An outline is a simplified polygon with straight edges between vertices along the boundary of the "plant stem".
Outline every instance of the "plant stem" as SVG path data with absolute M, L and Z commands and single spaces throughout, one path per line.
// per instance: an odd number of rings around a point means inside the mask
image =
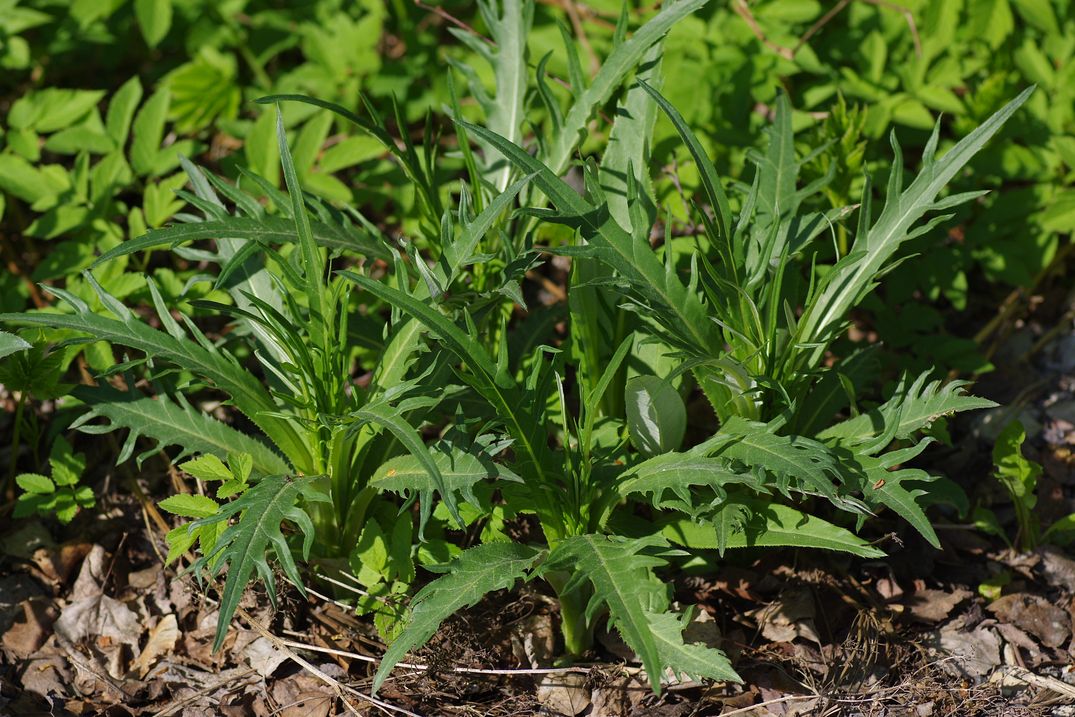
M 17 403 L 14 419 L 13 435 L 9 460 L 9 469 L 5 483 L 8 487 L 13 480 L 17 470 L 17 460 L 24 409 L 27 402 L 27 392 L 22 392 Z
M 590 597 L 589 590 L 581 588 L 568 592 L 564 590 L 570 576 L 565 572 L 557 571 L 548 573 L 546 578 L 558 596 L 560 605 L 561 631 L 564 641 L 565 654 L 571 658 L 579 658 L 589 651 L 593 644 L 593 626 L 586 618 L 586 605 Z

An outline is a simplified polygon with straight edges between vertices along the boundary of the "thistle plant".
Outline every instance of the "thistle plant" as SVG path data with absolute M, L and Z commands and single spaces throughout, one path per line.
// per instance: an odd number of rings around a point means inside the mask
M 246 583 L 255 574 L 265 579 L 275 601 L 275 591 L 266 556 L 275 553 L 290 580 L 302 591 L 303 581 L 279 526 L 290 521 L 303 535 L 302 556 L 344 561 L 357 543 L 376 493 L 368 479 L 377 465 L 401 451 L 412 451 L 423 463 L 452 513 L 457 509 L 416 428 L 436 400 L 411 393 L 415 386 L 404 378 L 420 358 L 417 325 L 375 325 L 375 316 L 356 327 L 357 310 L 348 283 L 329 274 L 329 264 L 345 251 L 388 261 L 399 260 L 398 252 L 342 213 L 301 193 L 281 120 L 278 125 L 280 152 L 288 193 L 282 193 L 254 174 L 245 176 L 272 201 L 280 215 L 269 215 L 255 197 L 184 162 L 194 192 L 181 194 L 205 215 L 125 243 L 99 258 L 98 265 L 128 254 L 160 247 L 219 266 L 217 276 L 201 278 L 226 291 L 231 303 L 194 301 L 194 308 L 227 317 L 236 337 L 224 342 L 211 340 L 186 315 L 175 316 L 151 280 L 149 286 L 160 328 L 155 328 L 99 286 L 92 271 L 84 273 L 108 313 L 94 313 L 86 303 L 60 288 L 49 289 L 70 307 L 71 313 L 33 312 L 0 316 L 4 324 L 65 330 L 73 342 L 103 340 L 141 354 L 116 366 L 110 373 L 141 371 L 157 391 L 152 398 L 132 388 L 122 391 L 103 381 L 94 387 L 79 387 L 74 394 L 90 408 L 74 425 L 90 434 L 130 429 L 118 462 L 132 457 L 139 437 L 151 439 L 158 445 L 138 455 L 139 461 L 166 446 L 178 446 L 175 463 L 195 454 L 220 460 L 242 455 L 251 484 L 232 501 L 189 525 L 186 536 L 173 534 L 172 539 L 190 547 L 194 533 L 237 515 L 239 520 L 216 538 L 194 567 L 219 572 L 227 565 L 216 644 L 220 645 Z M 194 407 L 191 398 L 203 389 L 221 394 L 258 429 L 260 435 L 245 433 Z M 356 363 L 364 363 L 372 375 L 367 387 L 359 387 L 352 379 Z M 179 246 L 202 239 L 215 239 L 215 250 Z M 236 359 L 237 347 L 254 358 L 254 368 Z
M 945 415 L 993 404 L 966 394 L 964 384 L 907 376 L 876 406 L 857 413 L 862 353 L 835 354 L 852 310 L 898 261 L 901 245 L 949 218 L 945 211 L 982 193 L 940 196 L 944 188 L 1027 98 L 1029 89 L 938 158 L 939 124 L 929 139 L 920 174 L 906 187 L 897 141 L 883 209 L 874 217 L 868 177 L 858 207 L 810 211 L 828 176 L 799 187 L 799 170 L 826 147 L 798 157 L 788 100 L 779 99 L 765 152 L 753 153 L 754 183 L 731 196 L 685 120 L 660 93 L 661 36 L 706 0 L 670 2 L 628 38 L 624 11 L 607 62 L 588 82 L 567 36 L 568 91 L 552 90 L 544 56 L 531 73 L 526 41 L 532 2 L 479 3 L 495 47 L 458 35 L 495 71 L 493 96 L 471 66 L 455 63 L 480 111 L 479 124 L 464 121 L 461 101 L 451 98 L 464 181 L 453 183 L 439 161 L 437 124 L 429 117 L 419 146 L 404 131 L 399 142 L 368 103 L 363 114 L 306 96 L 272 96 L 263 102 L 299 101 L 325 108 L 379 142 L 398 164 L 418 199 L 416 236 L 389 237 L 358 210 L 333 206 L 303 193 L 279 116 L 277 134 L 286 192 L 248 171 L 235 186 L 184 162 L 192 190 L 179 193 L 199 213 L 103 253 L 95 266 L 137 253 L 165 250 L 216 269 L 191 281 L 213 286 L 216 299 L 190 302 L 197 314 L 224 319 L 227 330 L 211 337 L 150 284 L 153 324 L 102 288 L 92 269 L 83 275 L 98 295 L 100 311 L 65 289 L 47 287 L 68 309 L 0 315 L 3 326 L 57 329 L 70 342 L 103 341 L 132 353 L 74 395 L 89 407 L 75 426 L 91 434 L 130 429 L 119 461 L 133 457 L 139 440 L 179 449 L 172 459 L 198 480 L 222 483 L 212 501 L 166 499 L 165 508 L 195 520 L 172 531 L 172 557 L 199 545 L 196 574 L 225 575 L 216 643 L 219 648 L 246 583 L 260 576 L 275 601 L 271 553 L 300 591 L 303 583 L 296 556 L 353 572 L 393 592 L 414 580 L 416 554 L 444 574 L 418 592 L 374 679 L 375 691 L 405 654 L 423 644 L 446 618 L 490 592 L 533 579 L 543 581 L 558 599 L 566 658 L 584 657 L 602 624 L 615 628 L 639 657 L 655 690 L 672 674 L 738 680 L 723 652 L 684 640 L 691 609 L 673 612 L 670 589 L 659 573 L 688 551 L 780 546 L 828 549 L 876 559 L 883 551 L 851 530 L 887 508 L 939 545 L 925 512 L 939 478 L 906 465 L 930 444 L 922 432 Z M 693 201 L 698 237 L 651 242 L 661 209 L 649 189 L 650 146 L 658 111 L 670 118 L 699 171 L 700 187 Z M 571 257 L 566 338 L 553 330 L 558 314 L 526 307 L 521 283 L 547 250 Z M 582 194 L 561 178 L 597 110 L 609 103 L 634 73 L 629 89 L 620 94 L 604 155 L 582 163 Z M 712 407 L 717 430 L 686 446 L 684 397 L 697 389 Z M 430 534 L 481 522 L 481 544 L 463 551 L 442 542 L 444 561 L 431 548 Z M 830 266 L 818 244 L 857 210 L 855 238 Z M 541 532 L 524 544 L 497 526 L 521 514 L 535 518 Z M 243 418 L 229 425 L 199 408 L 198 398 L 221 397 Z M 535 228 L 567 227 L 568 245 L 537 249 Z
M 643 113 L 621 112 L 639 155 L 627 160 L 622 195 L 614 200 L 602 182 L 602 167 L 589 163 L 582 196 L 533 154 L 484 127 L 461 123 L 469 135 L 502 154 L 543 193 L 554 208 L 530 213 L 577 231 L 578 243 L 558 251 L 601 264 L 582 281 L 575 271 L 569 293 L 599 285 L 623 288 L 621 307 L 604 307 L 629 334 L 598 372 L 586 342 L 598 339 L 584 320 L 571 323 L 572 359 L 553 347 L 539 347 L 530 361 L 486 349 L 464 310 L 453 319 L 410 294 L 356 273 L 346 274 L 356 285 L 423 323 L 440 346 L 458 362 L 457 376 L 484 400 L 512 447 L 509 466 L 518 483 L 503 484 L 504 498 L 517 511 L 533 512 L 541 524 L 544 542 L 523 546 L 494 542 L 462 552 L 443 575 L 416 595 L 409 623 L 387 653 L 374 680 L 375 690 L 403 655 L 429 638 L 442 620 L 487 592 L 536 578 L 545 580 L 559 597 L 565 650 L 576 657 L 590 649 L 595 628 L 606 619 L 639 656 L 656 691 L 665 670 L 718 679 L 737 679 L 720 651 L 683 642 L 683 617 L 669 613 L 670 598 L 655 572 L 674 554 L 671 542 L 690 549 L 783 545 L 832 549 L 874 558 L 884 554 L 846 529 L 805 511 L 819 499 L 861 523 L 886 507 L 908 522 L 936 547 L 940 545 L 925 513 L 937 477 L 906 465 L 932 442 L 921 433 L 947 414 L 994 405 L 965 393 L 965 383 L 906 377 L 883 403 L 864 413 L 837 420 L 853 399 L 847 388 L 855 360 L 825 365 L 824 354 L 845 329 L 848 312 L 869 293 L 896 261 L 900 244 L 949 218 L 943 212 L 918 225 L 923 217 L 980 196 L 977 191 L 938 199 L 942 189 L 1028 97 L 1029 89 L 938 159 L 939 125 L 934 129 L 919 176 L 906 188 L 896 137 L 886 204 L 874 220 L 868 181 L 860 205 L 858 227 L 850 252 L 830 267 L 819 266 L 812 243 L 851 209 L 810 213 L 800 207 L 826 180 L 800 188 L 795 181 L 802 161 L 796 156 L 788 102 L 780 99 L 766 152 L 753 156 L 757 171 L 736 215 L 712 163 L 675 108 L 642 80 L 637 85 L 670 117 L 698 166 L 703 190 L 695 205 L 705 235 L 688 251 L 668 240 L 657 250 L 650 243 L 652 220 L 636 169 L 644 164 L 650 124 Z M 709 400 L 720 425 L 714 436 L 680 452 L 682 407 L 671 381 L 690 375 Z M 629 350 L 641 337 L 679 365 L 666 376 L 652 376 L 646 388 L 616 379 Z M 656 515 L 647 523 L 634 519 L 632 499 L 647 497 Z M 625 416 L 611 414 L 601 399 L 611 390 L 624 394 Z M 573 376 L 574 396 L 565 387 L 565 376 Z

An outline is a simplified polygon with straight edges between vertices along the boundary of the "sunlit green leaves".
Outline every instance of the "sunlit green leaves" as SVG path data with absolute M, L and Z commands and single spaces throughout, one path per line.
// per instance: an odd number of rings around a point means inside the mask
M 627 382 L 625 403 L 628 426 L 633 444 L 644 456 L 652 456 L 674 450 L 679 447 L 685 434 L 687 418 L 682 398 L 669 381 L 653 376 L 638 376 Z
M 31 344 L 11 333 L 0 331 L 0 359 L 11 354 L 31 348 Z
M 156 47 L 167 34 L 171 24 L 172 16 L 172 0 L 135 0 L 134 6 L 137 19 L 144 39 L 150 47 Z
M 196 574 L 204 570 L 213 576 L 224 567 L 228 567 L 220 603 L 221 616 L 218 621 L 214 649 L 220 648 L 246 585 L 255 573 L 264 581 L 272 603 L 276 603 L 276 582 L 266 560 L 266 553 L 271 550 L 275 555 L 285 574 L 300 592 L 305 592 L 302 579 L 287 541 L 281 531 L 281 525 L 285 520 L 297 527 L 303 535 L 301 555 L 307 559 L 314 539 L 314 528 L 300 500 L 323 502 L 328 499 L 314 488 L 315 478 L 280 475 L 264 478 L 235 500 L 224 505 L 219 511 L 192 524 L 195 529 L 224 524 L 233 516 L 241 515 L 241 519 L 224 530 L 211 550 L 200 557 L 194 567 Z
M 417 593 L 411 603 L 411 615 L 403 631 L 390 646 L 381 661 L 373 682 L 373 692 L 377 691 L 393 668 L 409 652 L 427 641 L 444 620 L 466 607 L 474 604 L 486 594 L 495 590 L 509 588 L 525 577 L 541 553 L 534 549 L 520 544 L 496 542 L 478 546 L 465 551 L 447 567 L 445 575 L 431 583 Z
M 1037 517 L 1033 511 L 1037 503 L 1037 483 L 1042 471 L 1041 465 L 1027 459 L 1022 452 L 1022 445 L 1027 435 L 1021 423 L 1015 421 L 1006 426 L 997 439 L 993 451 L 993 459 L 996 467 L 995 476 L 1007 492 L 1015 509 L 1019 534 L 1017 543 L 1025 550 L 1031 550 L 1036 547 L 1040 536 L 1040 525 Z
M 559 594 L 571 597 L 592 587 L 591 596 L 583 602 L 587 619 L 593 621 L 607 609 L 609 621 L 639 656 L 655 691 L 660 690 L 660 675 L 664 666 L 657 636 L 652 632 L 647 614 L 667 610 L 668 600 L 664 593 L 665 586 L 652 576 L 652 568 L 665 562 L 649 552 L 663 542 L 659 537 L 633 540 L 596 535 L 581 535 L 569 538 L 555 546 L 541 567 L 541 572 L 562 571 L 570 576 Z
M 95 503 L 94 493 L 89 486 L 80 486 L 79 482 L 86 467 L 86 455 L 75 452 L 64 437 L 58 436 L 53 444 L 49 457 L 51 477 L 35 473 L 25 473 L 15 476 L 16 483 L 22 491 L 15 504 L 14 517 L 25 517 L 36 513 L 43 516 L 54 515 L 63 523 L 68 523 L 76 516 L 80 509 L 93 507 Z
M 238 111 L 241 95 L 237 83 L 237 64 L 233 55 L 221 53 L 208 46 L 203 48 L 194 59 L 169 73 L 165 82 L 171 96 L 169 114 L 180 132 L 189 133 L 205 128 L 218 118 L 229 119 L 234 118 Z

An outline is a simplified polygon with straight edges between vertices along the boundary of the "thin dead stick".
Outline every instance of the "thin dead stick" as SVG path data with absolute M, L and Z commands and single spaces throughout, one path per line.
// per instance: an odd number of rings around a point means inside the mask
M 587 35 L 577 7 L 573 0 L 561 0 L 561 5 L 568 15 L 571 23 L 581 45 L 588 56 L 590 63 L 590 72 L 591 76 L 596 75 L 600 68 L 601 63 L 589 40 Z
M 861 0 L 861 1 L 894 11 L 903 15 L 907 23 L 910 30 L 915 50 L 916 57 L 922 57 L 922 47 L 919 34 L 917 28 L 912 12 L 908 9 L 886 0 Z
M 432 13 L 470 33 L 477 37 L 491 46 L 496 47 L 496 43 L 491 39 L 477 32 L 474 28 L 463 21 L 455 17 L 440 7 L 432 6 L 426 4 L 420 0 L 414 0 L 415 6 Z
M 800 38 L 794 48 L 787 48 L 769 40 L 749 8 L 745 0 L 734 0 L 732 8 L 747 24 L 757 39 L 768 48 L 785 59 L 792 61 L 795 55 L 809 40 L 850 4 L 853 0 L 841 0 L 810 27 Z M 887 0 L 860 0 L 860 1 L 900 13 L 907 22 L 913 42 L 916 57 L 922 57 L 921 40 L 913 14 L 910 10 Z
M 294 652 L 286 643 L 291 641 L 285 641 L 271 633 L 240 606 L 236 611 L 253 629 L 270 642 L 285 655 L 304 669 L 328 685 L 349 711 L 357 717 L 361 717 L 361 713 L 343 695 L 344 691 L 367 702 L 388 714 L 394 713 L 406 715 L 410 717 L 423 717 L 415 713 L 363 693 L 337 681 Z
M 525 277 L 538 283 L 555 299 L 557 303 L 567 302 L 567 294 L 560 286 L 547 277 L 534 271 L 527 271 Z
M 308 586 L 303 587 L 310 594 L 326 602 L 334 604 L 339 607 L 348 610 L 353 609 L 354 605 L 349 605 L 343 602 L 333 599 L 314 590 Z
M 745 707 L 736 709 L 729 712 L 722 712 L 719 717 L 731 717 L 735 715 L 745 714 L 758 708 L 778 704 L 794 701 L 803 701 L 807 700 L 818 699 L 818 695 L 809 696 L 791 695 L 766 701 Z
M 1075 243 L 1068 243 L 1059 249 L 1047 266 L 1042 269 L 1035 277 L 1029 287 L 1016 287 L 1003 301 L 996 316 L 974 336 L 974 341 L 982 345 L 994 332 L 999 333 L 1001 327 L 1011 319 L 1015 313 L 1022 305 L 1021 299 L 1026 300 L 1036 294 L 1042 285 L 1054 274 L 1062 270 L 1069 256 L 1075 248 Z
M 836 5 L 827 12 L 808 29 L 802 36 L 792 51 L 793 55 L 807 43 L 810 38 L 826 25 L 849 4 L 852 0 L 841 0 Z
M 1059 334 L 1066 331 L 1070 330 L 1070 325 L 1075 316 L 1075 309 L 1068 309 L 1062 316 L 1055 326 L 1041 336 L 1031 347 L 1027 352 L 1026 357 L 1028 359 L 1034 356 Z
M 487 669 L 454 667 L 446 671 L 462 674 L 503 675 L 501 676 L 526 675 L 563 674 L 569 673 L 582 674 L 589 674 L 592 667 L 573 666 L 560 668 Z M 293 648 L 346 657 L 373 664 L 380 663 L 382 659 L 348 651 L 311 645 L 296 641 L 280 639 L 280 643 Z M 399 662 L 395 667 L 418 671 L 429 671 L 431 666 L 420 664 Z M 628 671 L 634 669 L 624 666 L 616 666 Z
M 782 57 L 790 61 L 793 60 L 794 52 L 790 49 L 779 45 L 769 40 L 760 26 L 744 0 L 735 0 L 732 5 L 733 10 L 743 19 L 759 41 L 771 50 Z
M 253 667 L 237 676 L 232 676 L 209 684 L 198 690 L 193 694 L 183 699 L 173 703 L 163 710 L 154 713 L 153 717 L 166 717 L 194 702 L 201 698 L 206 696 L 220 688 L 236 682 L 255 672 Z
M 1015 287 L 1001 303 L 995 316 L 981 329 L 976 333 L 972 340 L 977 344 L 981 345 L 1005 322 L 1012 316 L 1019 307 L 1019 299 L 1023 298 L 1028 293 L 1021 287 Z
M 884 0 L 860 0 L 867 3 L 895 11 L 903 15 L 908 25 L 914 46 L 916 57 L 922 57 L 922 48 L 920 38 L 913 15 L 910 10 Z M 810 27 L 792 50 L 792 55 L 796 54 L 808 41 L 812 37 L 826 25 L 853 0 L 841 0 L 836 5 Z
M 1068 700 L 1075 700 L 1075 687 L 1055 678 L 1036 674 L 1024 668 L 1013 665 L 1003 665 L 996 670 L 990 678 L 990 681 L 994 681 L 1008 679 L 1052 692 Z
M 320 572 L 317 576 L 332 584 L 359 595 L 365 597 L 373 597 L 387 603 L 383 598 L 378 598 L 359 588 L 340 581 Z M 344 571 L 340 571 L 339 574 L 345 577 L 350 577 Z

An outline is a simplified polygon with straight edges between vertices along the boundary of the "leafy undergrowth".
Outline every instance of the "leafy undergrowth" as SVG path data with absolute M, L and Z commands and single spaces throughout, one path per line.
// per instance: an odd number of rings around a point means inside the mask
M 0 153 L 2 233 L 23 238 L 0 282 L 0 445 L 8 446 L 0 563 L 1 711 L 82 714 L 776 714 L 1038 714 L 1071 697 L 1073 563 L 1057 550 L 1075 536 L 1070 487 L 1075 347 L 1063 333 L 1075 310 L 1051 277 L 1070 257 L 1070 197 L 1051 191 L 1071 184 L 1069 9 L 1013 0 L 1027 26 L 982 35 L 977 23 L 958 33 L 960 11 L 925 15 L 924 51 L 914 20 L 889 43 L 856 8 L 805 47 L 849 2 L 803 30 L 800 48 L 785 47 L 767 3 L 679 0 L 610 16 L 590 35 L 574 15 L 548 51 L 549 3 L 482 1 L 478 29 L 440 10 L 425 53 L 411 12 L 361 2 L 363 20 L 322 0 L 308 23 L 252 6 L 238 27 L 220 10 L 225 39 L 209 43 L 185 11 L 202 0 L 139 0 L 121 12 L 71 11 L 81 34 L 109 42 L 137 25 L 153 72 L 104 90 L 62 89 L 28 58 L 53 31 L 50 14 L 23 12 L 1 63 L 42 85 L 11 100 Z M 670 29 L 718 26 L 725 11 L 790 67 L 739 65 L 767 87 L 718 133 L 681 91 L 698 73 L 676 69 L 684 53 Z M 426 97 L 396 96 L 377 57 L 427 80 L 427 56 L 451 65 Z M 831 100 L 864 80 L 827 56 L 844 22 L 876 88 Z M 994 321 L 989 281 L 1028 285 L 1031 301 L 1014 294 Z M 1019 227 L 1019 250 L 996 250 L 983 223 Z M 873 145 L 890 121 L 910 129 L 908 166 L 895 133 L 881 156 Z M 956 46 L 969 74 L 939 71 L 937 44 Z M 159 61 L 183 38 L 199 52 L 177 68 Z M 993 390 L 967 392 L 991 361 L 1003 367 Z M 272 40 L 269 26 L 302 30 L 301 49 Z M 998 208 L 1057 206 L 1045 222 Z M 348 62 L 333 61 L 328 45 L 362 50 Z M 351 32 L 374 38 L 384 29 L 386 42 L 357 49 Z M 897 83 L 885 73 L 886 57 L 910 69 Z M 934 250 L 969 239 L 965 256 Z M 437 48 L 450 34 L 464 54 Z
M 600 633 L 589 662 L 557 668 L 558 604 L 535 583 L 492 593 L 447 621 L 383 683 L 374 706 L 367 698 L 378 659 L 386 650 L 372 622 L 313 592 L 305 598 L 277 574 L 278 609 L 273 610 L 261 589 L 247 591 L 239 605 L 237 621 L 219 652 L 212 652 L 218 607 L 191 579 L 162 566 L 165 523 L 131 480 L 104 496 L 99 517 L 80 513 L 66 531 L 52 533 L 36 518 L 18 522 L 1 536 L 0 589 L 0 711 L 10 714 L 249 715 L 443 714 L 520 715 L 879 715 L 1066 715 L 1075 698 L 1075 674 L 1072 670 L 1075 561 L 1053 546 L 1018 554 L 999 538 L 940 523 L 941 552 L 906 531 L 882 545 L 892 557 L 882 561 L 811 552 L 729 553 L 718 573 L 686 570 L 673 582 L 676 602 L 701 606 L 685 638 L 725 650 L 744 683 L 684 683 L 655 697 L 636 657 L 613 633 Z M 1071 388 L 1073 336 L 1064 336 L 1041 353 L 1033 367 L 1021 362 L 999 372 L 1010 379 L 1032 370 L 1043 386 L 1019 409 L 1028 428 L 1028 455 L 1045 465 L 1038 487 L 1040 516 L 1071 510 L 1075 473 L 1070 450 L 1075 423 L 1063 417 L 1075 402 Z M 953 425 L 957 447 L 941 459 L 979 501 L 988 501 L 989 450 L 999 412 Z M 1013 508 L 998 499 L 995 514 L 1003 528 L 1014 528 Z M 519 539 L 534 527 L 517 518 L 504 529 Z M 145 463 L 141 477 L 167 474 L 155 458 Z M 114 445 L 89 446 L 89 465 Z M 1010 340 L 1016 344 L 1034 328 L 1033 321 Z M 54 694 L 51 709 L 42 694 Z

